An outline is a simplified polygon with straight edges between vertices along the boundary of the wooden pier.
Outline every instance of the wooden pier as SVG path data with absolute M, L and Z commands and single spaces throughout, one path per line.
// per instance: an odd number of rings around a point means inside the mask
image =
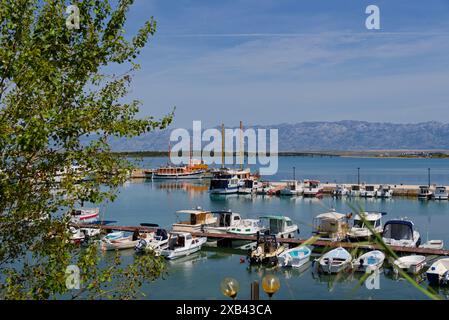
M 310 246 L 322 248 L 331 248 L 342 247 L 346 249 L 378 250 L 384 250 L 379 244 L 371 244 L 352 242 L 340 242 L 317 240 L 309 244 Z M 73 226 L 81 228 L 99 228 L 106 231 L 145 232 L 150 232 L 155 231 L 156 227 L 130 226 L 122 226 L 98 224 L 73 224 Z M 435 249 L 412 247 L 408 247 L 390 246 L 391 250 L 397 253 L 443 256 L 449 256 L 449 250 L 443 249 Z M 206 237 L 209 239 L 234 241 L 232 240 L 248 241 L 252 242 L 257 240 L 256 236 L 249 236 L 230 234 L 226 233 L 224 234 L 197 232 L 192 233 L 192 235 L 198 237 Z M 276 238 L 279 243 L 287 244 L 291 246 L 295 246 L 310 242 L 310 239 L 284 238 Z

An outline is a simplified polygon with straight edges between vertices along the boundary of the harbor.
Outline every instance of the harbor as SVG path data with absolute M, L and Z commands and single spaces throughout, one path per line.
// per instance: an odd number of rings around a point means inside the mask
M 404 181 L 403 188 L 410 193 L 387 198 L 365 197 L 334 197 L 333 192 L 339 183 L 331 182 L 316 173 L 326 160 L 330 168 L 337 162 L 347 161 L 348 170 L 352 170 L 349 186 L 357 183 L 357 171 L 349 168 L 354 166 L 354 159 L 327 158 L 317 160 L 316 169 L 310 166 L 309 157 L 288 158 L 297 167 L 308 166 L 308 175 L 297 169 L 297 178 L 307 176 L 322 180 L 323 194 L 319 197 L 290 196 L 276 195 L 270 196 L 243 194 L 214 195 L 210 193 L 210 179 L 175 180 L 130 179 L 120 190 L 117 200 L 100 208 L 102 219 L 116 221 L 112 224 L 98 226 L 110 232 L 122 231 L 131 233 L 137 230 L 144 232 L 153 229 L 140 226 L 141 223 L 154 223 L 169 231 L 177 220 L 177 211 L 199 207 L 212 211 L 232 210 L 239 213 L 245 219 L 255 219 L 268 214 L 288 216 L 299 228 L 299 233 L 293 238 L 277 238 L 278 242 L 288 248 L 296 247 L 313 237 L 313 221 L 320 214 L 334 210 L 346 214 L 353 212 L 360 207 L 367 211 L 387 212 L 383 222 L 405 217 L 413 221 L 421 236 L 422 243 L 439 238 L 446 244 L 449 240 L 445 227 L 449 221 L 449 201 L 419 200 L 417 194 L 410 191 L 421 185 L 412 179 L 422 172 L 423 185 L 427 179 L 427 166 L 433 166 L 432 184 L 444 184 L 446 166 L 444 160 L 422 160 L 422 169 L 409 168 L 407 173 L 407 165 L 414 164 L 415 160 L 391 159 L 395 167 L 400 161 L 405 168 L 397 181 Z M 357 299 L 382 298 L 427 299 L 419 291 L 409 290 L 413 286 L 394 273 L 390 267 L 385 267 L 380 275 L 380 290 L 369 290 L 358 284 L 361 274 L 351 272 L 335 275 L 317 273 L 311 265 L 306 265 L 300 269 L 270 268 L 249 264 L 248 259 L 248 249 L 239 248 L 230 243 L 242 241 L 255 242 L 257 237 L 199 231 L 190 233 L 196 238 L 209 238 L 200 251 L 174 260 L 167 260 L 168 276 L 145 287 L 145 292 L 153 298 L 169 298 L 170 288 L 181 286 L 189 290 L 189 295 L 180 293 L 181 298 L 208 299 L 220 298 L 219 284 L 224 277 L 232 277 L 238 280 L 242 288 L 242 296 L 250 294 L 249 289 L 252 280 L 260 281 L 264 275 L 271 274 L 280 278 L 282 288 L 277 295 L 278 299 Z M 313 258 L 310 262 L 321 257 L 322 253 L 341 247 L 351 252 L 367 252 L 383 249 L 376 243 L 314 240 L 312 244 L 307 243 L 313 250 Z M 412 247 L 390 246 L 399 257 L 413 255 L 426 256 L 427 267 L 440 258 L 448 255 L 447 248 L 439 249 Z M 365 170 L 362 184 L 383 185 L 375 179 L 386 178 L 381 173 L 372 171 L 367 165 L 368 160 L 374 168 L 384 159 L 363 159 Z M 272 178 L 281 188 L 285 187 L 283 180 L 291 179 L 291 170 L 282 166 L 279 175 Z M 413 277 L 422 288 L 429 288 L 424 272 Z M 120 250 L 125 259 L 134 259 L 135 249 Z M 337 170 L 322 173 L 334 180 L 341 181 Z M 447 295 L 446 287 L 430 287 L 441 295 Z M 206 276 L 215 286 L 201 284 L 201 279 Z M 166 159 L 156 159 L 162 166 Z M 384 163 L 384 168 L 379 170 L 391 171 Z M 154 167 L 154 159 L 143 159 L 152 162 Z M 106 250 L 105 256 L 113 254 Z M 286 159 L 280 159 L 281 164 Z

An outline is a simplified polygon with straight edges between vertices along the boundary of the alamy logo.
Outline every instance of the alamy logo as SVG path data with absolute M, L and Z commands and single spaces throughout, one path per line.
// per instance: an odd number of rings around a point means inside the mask
M 365 281 L 365 285 L 368 290 L 376 290 L 380 289 L 380 273 L 378 269 L 375 269 L 368 277 Z
M 380 10 L 378 6 L 374 5 L 368 5 L 364 13 L 369 14 L 365 22 L 365 25 L 368 30 L 379 30 L 380 28 Z
M 66 14 L 70 15 L 66 18 L 66 26 L 69 30 L 76 29 L 80 29 L 80 17 L 79 8 L 75 5 L 69 5 L 66 9 Z
M 78 266 L 74 265 L 70 265 L 66 268 L 65 272 L 66 276 L 66 285 L 67 289 L 80 289 L 80 270 Z
M 250 128 L 243 130 L 242 128 L 236 129 L 222 129 L 210 128 L 202 131 L 201 121 L 193 121 L 193 137 L 191 138 L 188 130 L 183 128 L 179 128 L 172 131 L 170 137 L 170 142 L 177 142 L 170 151 L 170 161 L 176 165 L 189 163 L 189 160 L 192 150 L 201 152 L 200 156 L 205 164 L 213 164 L 232 165 L 239 164 L 243 165 L 244 159 L 241 155 L 246 152 L 247 156 L 247 164 L 259 165 L 259 171 L 261 175 L 273 175 L 277 173 L 278 167 L 278 129 L 269 129 L 269 130 L 258 128 L 257 130 Z M 247 141 L 245 150 L 245 140 Z M 203 142 L 206 143 L 203 147 Z

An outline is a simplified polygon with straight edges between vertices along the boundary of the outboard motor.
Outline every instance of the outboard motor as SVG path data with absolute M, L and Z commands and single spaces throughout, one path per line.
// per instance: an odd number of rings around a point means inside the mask
M 136 243 L 135 250 L 138 252 L 143 252 L 147 246 L 147 243 L 145 239 L 140 239 L 137 244 Z

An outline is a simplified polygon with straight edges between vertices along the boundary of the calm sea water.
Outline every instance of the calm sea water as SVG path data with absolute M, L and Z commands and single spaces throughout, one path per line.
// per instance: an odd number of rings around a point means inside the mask
M 333 208 L 344 213 L 352 211 L 355 205 L 360 205 L 366 209 L 384 211 L 388 213 L 385 219 L 407 216 L 413 220 L 418 228 L 424 241 L 428 239 L 442 239 L 449 245 L 449 202 L 421 201 L 406 198 L 357 200 L 342 199 L 336 200 L 330 197 L 315 199 L 268 197 L 253 197 L 232 195 L 225 197 L 211 197 L 207 191 L 207 182 L 171 182 L 140 180 L 135 180 L 122 186 L 116 202 L 104 204 L 101 208 L 105 219 L 116 220 L 122 225 L 136 225 L 143 222 L 152 222 L 168 228 L 176 219 L 175 211 L 200 206 L 209 210 L 230 209 L 239 213 L 244 217 L 256 217 L 264 213 L 281 214 L 291 217 L 300 227 L 300 237 L 305 238 L 310 236 L 312 219 L 318 214 Z M 227 249 L 210 249 L 204 248 L 201 252 L 182 259 L 168 262 L 168 276 L 144 287 L 148 299 L 223 299 L 219 289 L 220 283 L 224 277 L 232 277 L 238 280 L 241 286 L 239 297 L 249 298 L 251 280 L 261 280 L 265 273 L 275 273 L 281 280 L 281 289 L 273 299 L 427 299 L 424 295 L 403 279 L 396 279 L 387 271 L 380 275 L 379 289 L 368 290 L 364 284 L 359 285 L 360 276 L 348 274 L 336 276 L 320 275 L 315 273 L 311 267 L 300 270 L 270 270 L 262 268 L 249 267 L 247 263 L 241 263 L 239 258 L 244 257 L 244 253 Z M 296 166 L 298 176 L 321 179 L 323 181 L 355 181 L 357 166 L 362 168 L 362 181 L 370 182 L 409 183 L 425 183 L 427 179 L 427 167 L 432 168 L 432 182 L 448 184 L 449 172 L 449 160 L 413 159 L 368 159 L 346 158 L 309 158 L 287 157 L 280 160 L 280 171 L 274 179 L 289 178 L 290 168 Z M 147 166 L 156 165 L 166 160 L 159 158 L 144 159 Z M 122 252 L 128 262 L 133 258 L 133 250 Z M 438 293 L 445 297 L 449 297 L 449 290 L 437 289 Z M 419 284 L 427 289 L 427 284 L 424 280 Z

